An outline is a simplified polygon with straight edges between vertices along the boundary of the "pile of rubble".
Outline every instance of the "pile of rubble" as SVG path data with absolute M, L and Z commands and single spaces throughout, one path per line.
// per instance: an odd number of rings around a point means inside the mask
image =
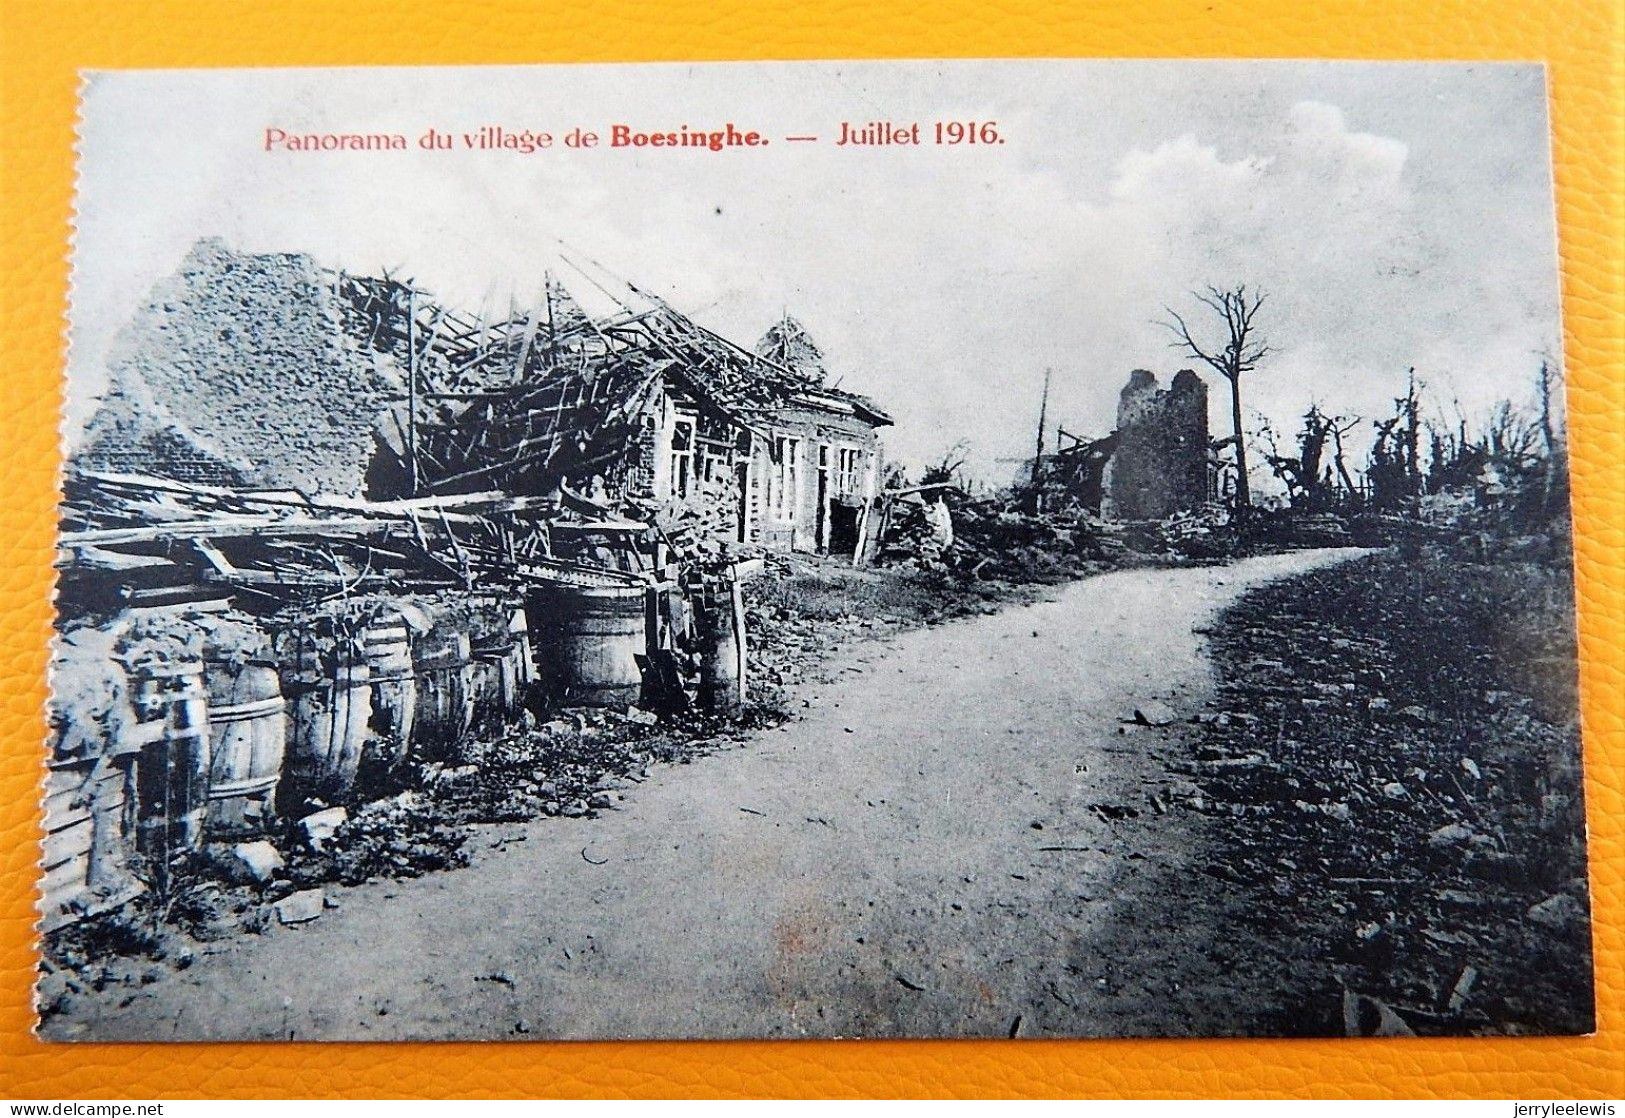
M 1160 521 L 1116 521 L 1104 519 L 1073 502 L 1046 509 L 1034 509 L 1030 493 L 1014 492 L 979 498 L 946 484 L 934 493 L 913 499 L 899 498 L 892 505 L 878 559 L 882 564 L 951 572 L 973 579 L 1031 583 L 1053 583 L 1134 565 L 1220 561 L 1267 548 L 1266 542 L 1241 531 L 1221 507 L 1209 506 Z
M 826 681 L 841 672 L 838 653 L 857 642 L 882 640 L 898 632 L 994 612 L 1010 603 L 1032 600 L 1036 591 L 1035 584 L 994 579 L 964 579 L 943 568 L 927 569 L 911 564 L 856 568 L 841 560 L 772 556 L 765 560 L 768 576 L 745 584 L 745 607 L 751 638 L 751 690 L 754 701 L 770 709 L 796 706 L 788 701 L 789 690 L 802 683 Z
M 1284 1032 L 1459 1033 L 1518 1027 L 1585 1031 L 1590 1010 L 1588 926 L 1572 649 L 1548 646 L 1572 640 L 1572 604 L 1563 572 L 1522 564 L 1472 565 L 1439 553 L 1421 565 L 1380 556 L 1264 589 L 1242 600 L 1211 633 L 1224 682 L 1195 758 L 1175 787 L 1176 803 L 1214 817 L 1228 840 L 1228 853 L 1207 872 L 1259 896 L 1258 922 L 1302 924 L 1328 961 L 1338 996 L 1321 996 L 1318 1010 L 1298 1007 L 1278 1024 Z
M 42 1015 L 64 1013 L 77 993 L 124 984 L 134 988 L 159 980 L 167 969 L 188 967 L 205 944 L 239 934 L 272 934 L 277 928 L 307 924 L 340 905 L 339 894 L 324 887 L 385 879 L 406 879 L 465 865 L 482 826 L 555 816 L 590 817 L 618 808 L 627 789 L 650 778 L 656 765 L 687 763 L 782 721 L 782 713 L 754 703 L 738 713 L 693 715 L 678 728 L 638 709 L 560 708 L 546 723 L 533 720 L 500 735 L 470 743 L 455 761 L 412 764 L 399 774 L 400 792 L 351 805 L 322 808 L 284 821 L 269 833 L 236 841 L 211 841 L 199 847 L 171 889 L 64 926 L 47 938 L 38 994 Z

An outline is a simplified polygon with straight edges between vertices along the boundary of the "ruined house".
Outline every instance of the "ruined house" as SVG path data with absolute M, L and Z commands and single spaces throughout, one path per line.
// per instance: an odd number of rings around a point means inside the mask
M 601 321 L 587 317 L 560 284 L 549 281 L 544 320 L 511 332 L 495 363 L 513 368 L 503 384 L 484 383 L 478 390 L 428 393 L 439 413 L 420 422 L 418 450 L 423 492 L 440 493 L 496 488 L 513 493 L 543 495 L 562 490 L 604 506 L 624 508 L 669 534 L 704 535 L 715 541 L 783 550 L 850 552 L 856 545 L 860 507 L 875 495 L 881 456 L 878 432 L 891 418 L 863 396 L 825 387 L 803 354 L 774 356 L 743 350 L 659 302 Z
M 540 307 L 490 321 L 441 306 L 406 281 L 333 272 L 298 254 L 247 255 L 204 240 L 130 321 L 109 361 L 109 388 L 68 467 L 58 542 L 59 588 L 42 914 L 52 927 L 122 904 L 145 888 L 166 895 L 206 840 L 275 832 L 278 817 L 314 818 L 364 800 L 543 709 L 560 705 L 726 710 L 747 696 L 742 580 L 754 566 L 737 545 L 858 551 L 857 510 L 875 491 L 883 413 L 862 397 L 825 386 L 816 348 L 789 319 L 763 354 L 736 345 L 631 287 L 619 313 L 593 318 L 550 278 Z
M 755 449 L 742 537 L 771 548 L 850 554 L 857 544 L 861 509 L 876 496 L 881 465 L 879 430 L 893 421 L 868 398 L 826 386 L 822 355 L 802 326 L 787 314 L 760 341 L 755 351 L 802 379 L 786 385 L 776 403 L 762 416 L 767 438 Z
M 880 463 L 879 431 L 891 418 L 863 396 L 825 386 L 821 352 L 787 315 L 752 353 L 630 286 L 620 314 L 594 319 L 550 276 L 542 305 L 492 322 L 443 307 L 402 281 L 334 272 L 299 254 L 237 254 L 217 240 L 204 240 L 125 328 L 110 364 L 110 388 L 74 461 L 79 468 L 230 486 L 382 500 L 495 491 L 539 498 L 563 493 L 674 533 L 766 548 L 847 552 L 855 546 L 860 507 L 875 494 Z

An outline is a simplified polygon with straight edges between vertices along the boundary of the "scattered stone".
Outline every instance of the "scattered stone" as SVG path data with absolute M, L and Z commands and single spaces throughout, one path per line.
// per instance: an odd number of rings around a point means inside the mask
M 1348 804 L 1340 802 L 1324 802 L 1318 803 L 1301 800 L 1294 800 L 1296 808 L 1306 813 L 1318 813 L 1345 823 L 1352 819 L 1352 813 Z
M 322 915 L 325 907 L 325 896 L 322 890 L 314 889 L 294 893 L 278 901 L 273 907 L 279 921 L 286 926 L 311 921 Z
M 1217 768 L 1250 767 L 1265 765 L 1269 763 L 1269 758 L 1265 753 L 1255 751 L 1238 756 L 1221 756 L 1200 758 L 1204 764 Z
M 1375 998 L 1346 990 L 1343 994 L 1343 1015 L 1346 1036 L 1370 1036 L 1374 1037 L 1415 1036 L 1414 1030 L 1387 1004 Z
M 1585 906 L 1570 893 L 1556 893 L 1528 909 L 1526 915 L 1533 922 L 1551 932 L 1558 934 L 1567 934 L 1584 929 L 1588 920 Z
M 1463 757 L 1460 763 L 1462 768 L 1472 779 L 1477 780 L 1481 778 L 1481 772 L 1476 762 L 1472 758 Z
M 615 800 L 612 794 L 607 791 L 598 791 L 593 794 L 588 802 L 589 806 L 594 809 L 607 809 L 614 806 Z
M 1475 834 L 1471 828 L 1461 823 L 1452 823 L 1439 827 L 1428 836 L 1428 846 L 1435 848 L 1443 848 L 1462 844 L 1471 841 Z
M 1446 1011 L 1452 1014 L 1459 1014 L 1463 1008 L 1479 976 L 1479 970 L 1471 964 L 1465 966 L 1453 987 L 1447 1002 Z
M 1172 724 L 1178 720 L 1177 714 L 1166 704 L 1156 700 L 1148 700 L 1141 703 L 1134 709 L 1132 721 L 1142 725 L 1158 727 Z
M 1381 791 L 1384 797 L 1393 800 L 1402 800 L 1407 798 L 1409 794 L 1407 789 L 1402 783 L 1390 781 L 1382 786 Z
M 268 882 L 286 865 L 280 852 L 266 840 L 236 844 L 231 850 L 238 869 L 255 882 L 262 884 Z
M 321 852 L 332 839 L 337 829 L 349 819 L 348 811 L 342 807 L 335 807 L 319 811 L 300 820 L 299 825 L 300 832 L 307 846 L 313 851 Z

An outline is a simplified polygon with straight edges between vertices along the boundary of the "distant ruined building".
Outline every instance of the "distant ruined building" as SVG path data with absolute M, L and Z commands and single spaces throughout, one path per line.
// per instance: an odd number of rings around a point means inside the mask
M 1119 397 L 1116 430 L 1101 438 L 1087 439 L 1060 429 L 1058 450 L 1045 464 L 1040 486 L 1106 519 L 1161 520 L 1197 509 L 1217 499 L 1219 467 L 1209 438 L 1206 384 L 1190 369 L 1178 371 L 1168 389 L 1161 389 L 1153 372 L 1134 369 Z M 1024 475 L 1032 471 L 1030 458 L 1023 467 Z
M 1200 377 L 1189 369 L 1178 371 L 1168 389 L 1159 388 L 1155 374 L 1141 368 L 1133 371 L 1120 395 L 1117 416 L 1117 443 L 1104 468 L 1104 495 L 1102 514 L 1130 520 L 1159 520 L 1197 508 L 1211 499 L 1207 387 Z

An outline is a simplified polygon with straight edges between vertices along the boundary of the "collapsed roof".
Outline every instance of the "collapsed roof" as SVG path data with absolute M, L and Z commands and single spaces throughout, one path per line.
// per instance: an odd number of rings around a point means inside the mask
M 786 316 L 752 353 L 626 282 L 620 295 L 581 272 L 619 305 L 612 315 L 594 318 L 550 275 L 539 306 L 489 320 L 441 305 L 407 281 L 328 270 L 300 254 L 241 254 L 209 238 L 196 244 L 175 276 L 160 284 L 120 337 L 110 368 L 110 387 L 74 464 L 89 471 L 150 474 L 196 483 L 350 497 L 365 493 L 380 497 L 492 490 L 542 495 L 569 480 L 611 473 L 634 448 L 643 412 L 658 388 L 676 386 L 740 430 L 763 430 L 774 411 L 796 407 L 857 416 L 878 427 L 891 418 L 863 396 L 823 386 L 822 356 L 800 325 Z
M 892 419 L 865 397 L 821 386 L 803 371 L 742 347 L 691 320 L 660 299 L 626 286 L 638 304 L 621 299 L 619 313 L 596 319 L 586 314 L 555 279 L 548 277 L 542 307 L 495 324 L 480 325 L 428 305 L 388 316 L 395 347 L 407 333 L 424 339 L 415 368 L 426 406 L 404 412 L 385 440 L 396 478 L 381 466 L 374 474 L 374 491 L 456 493 L 494 488 L 513 493 L 541 494 L 629 468 L 649 407 L 659 390 L 676 387 L 741 432 L 765 430 L 775 413 L 794 406 L 855 415 L 878 427 Z

